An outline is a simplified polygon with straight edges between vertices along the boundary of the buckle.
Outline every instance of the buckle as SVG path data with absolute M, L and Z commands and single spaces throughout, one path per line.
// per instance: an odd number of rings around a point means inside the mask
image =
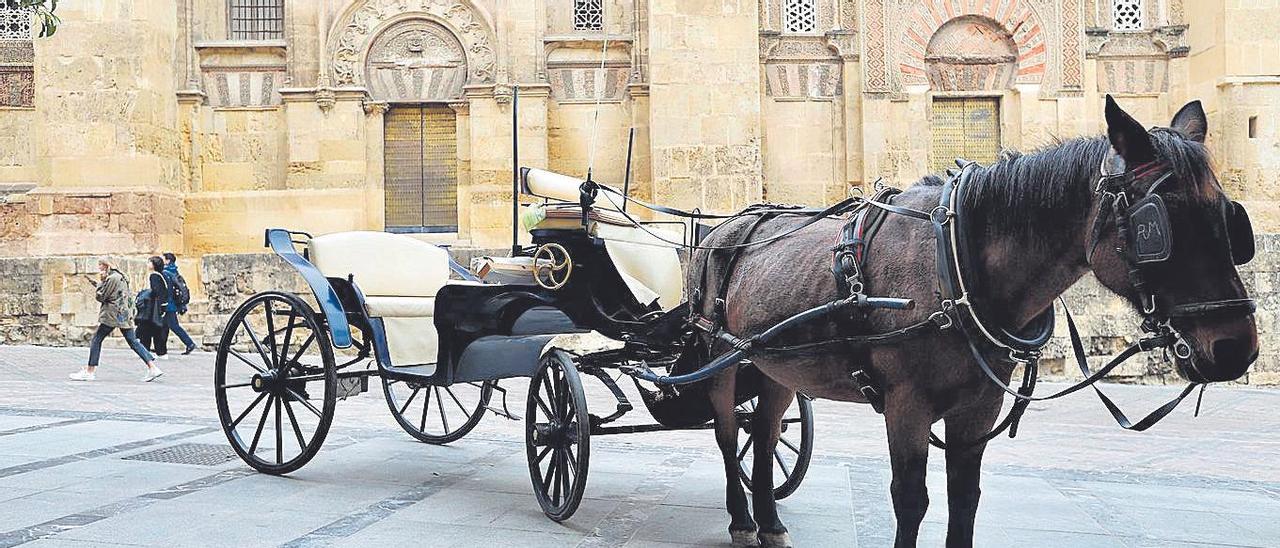
M 940 310 L 931 314 L 928 319 L 938 325 L 939 329 L 945 330 L 951 328 L 954 324 L 952 317 L 944 311 Z
M 929 212 L 930 221 L 940 226 L 944 226 L 952 220 L 955 216 L 954 212 L 950 209 L 942 205 L 937 205 Z M 938 220 L 940 216 L 942 220 Z

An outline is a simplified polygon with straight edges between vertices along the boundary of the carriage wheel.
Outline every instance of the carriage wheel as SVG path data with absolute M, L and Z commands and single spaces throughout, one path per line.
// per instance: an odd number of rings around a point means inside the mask
M 790 495 L 798 488 L 806 473 L 811 459 L 813 447 L 814 429 L 811 399 L 797 393 L 793 403 L 783 415 L 782 430 L 777 447 L 774 452 L 774 479 L 780 476 L 785 479 L 774 487 L 774 500 L 780 500 Z M 753 398 L 737 407 L 735 412 L 740 426 L 747 434 L 738 448 L 739 476 L 748 490 L 752 489 L 751 477 L 754 451 L 752 450 L 755 440 L 751 425 L 757 399 Z
M 393 416 L 402 428 L 417 440 L 432 444 L 447 444 L 464 436 L 476 426 L 483 416 L 493 391 L 493 381 L 457 383 L 450 386 L 437 386 L 419 382 L 390 379 L 384 376 L 382 381 L 385 398 Z
M 328 334 L 313 309 L 296 295 L 277 292 L 265 292 L 253 296 L 235 311 L 223 332 L 217 351 L 214 376 L 216 401 L 221 425 L 233 449 L 250 466 L 264 473 L 283 474 L 297 470 L 313 457 L 324 441 L 333 418 L 337 392 L 337 379 L 334 357 Z
M 570 355 L 554 348 L 544 356 L 540 366 L 530 384 L 526 409 L 526 449 L 532 483 L 536 497 L 546 515 L 556 522 L 566 520 L 574 514 L 582 498 L 587 478 L 589 459 L 590 422 L 580 376 Z

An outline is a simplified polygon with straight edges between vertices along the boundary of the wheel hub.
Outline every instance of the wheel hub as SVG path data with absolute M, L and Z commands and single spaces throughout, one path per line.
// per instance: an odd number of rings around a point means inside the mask
M 251 386 L 255 392 L 276 392 L 279 384 L 279 377 L 274 369 L 254 374 L 251 382 Z
M 548 423 L 538 423 L 534 425 L 533 440 L 534 445 L 540 447 L 546 446 L 561 447 L 576 443 L 577 439 L 576 425 L 572 424 L 564 424 L 557 422 L 552 422 Z

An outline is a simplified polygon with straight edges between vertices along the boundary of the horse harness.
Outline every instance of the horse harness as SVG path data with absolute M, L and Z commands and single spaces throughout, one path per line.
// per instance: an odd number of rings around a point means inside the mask
M 1170 323 L 1171 318 L 1217 315 L 1248 315 L 1257 308 L 1253 299 L 1235 299 L 1178 304 L 1159 310 L 1154 292 L 1143 276 L 1142 266 L 1167 261 L 1172 255 L 1171 227 L 1166 206 L 1156 191 L 1173 173 L 1164 162 L 1149 162 L 1128 170 L 1113 150 L 1104 161 L 1095 191 L 1099 205 L 1090 233 L 1087 256 L 1091 262 L 1107 226 L 1114 226 L 1123 246 L 1115 249 L 1126 261 L 1130 282 L 1141 298 L 1144 336 L 1094 372 L 1088 366 L 1081 337 L 1069 310 L 1061 298 L 1075 360 L 1085 379 L 1049 396 L 1033 397 L 1041 351 L 1052 336 L 1055 318 L 1052 306 L 1017 332 L 983 322 L 965 279 L 973 271 L 972 252 L 960 219 L 965 218 L 963 194 L 975 163 L 956 160 L 960 168 L 943 184 L 938 205 L 927 212 L 891 204 L 898 189 L 882 188 L 872 198 L 852 200 L 852 214 L 840 232 L 840 239 L 833 248 L 832 269 L 841 297 L 825 305 L 802 312 L 753 337 L 740 338 L 728 332 L 723 323 L 727 283 L 745 243 L 736 243 L 723 271 L 711 317 L 705 317 L 690 307 L 690 325 L 735 348 L 734 356 L 723 357 L 702 370 L 709 373 L 681 379 L 651 376 L 655 382 L 680 383 L 702 378 L 740 358 L 757 352 L 788 352 L 838 345 L 854 349 L 893 343 L 931 331 L 955 329 L 961 333 L 984 376 L 1016 400 L 1007 415 L 988 434 L 965 442 L 964 448 L 987 442 L 1007 430 L 1014 438 L 1020 419 L 1030 402 L 1056 399 L 1091 386 L 1121 427 L 1136 431 L 1146 430 L 1173 411 L 1198 385 L 1202 390 L 1208 381 L 1195 367 L 1191 347 Z M 862 277 L 871 241 L 889 212 L 929 222 L 934 229 L 940 306 L 928 318 L 892 332 L 825 339 L 786 346 L 771 346 L 767 343 L 779 332 L 799 324 L 858 307 L 907 309 L 912 305 L 877 306 L 878 301 L 896 301 L 866 296 Z M 1139 352 L 1171 347 L 1176 356 L 1193 364 L 1186 374 L 1192 381 L 1179 395 L 1137 422 L 1132 421 L 1096 386 L 1096 382 Z M 1222 207 L 1233 263 L 1246 264 L 1255 255 L 1251 224 L 1242 205 L 1232 200 Z M 884 410 L 883 392 L 866 368 L 850 368 L 849 376 L 877 413 Z M 1022 382 L 1016 390 L 1000 379 L 987 356 L 994 351 L 1023 368 Z M 746 243 L 759 226 L 780 212 L 764 210 L 739 239 Z M 947 450 L 948 445 L 931 433 L 930 443 Z M 1151 180 L 1139 199 L 1135 188 Z M 704 265 L 704 287 L 710 257 Z M 695 290 L 693 301 L 700 302 L 701 294 Z

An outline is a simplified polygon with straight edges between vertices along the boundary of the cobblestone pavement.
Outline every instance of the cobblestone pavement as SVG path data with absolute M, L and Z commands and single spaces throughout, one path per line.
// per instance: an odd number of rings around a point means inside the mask
M 138 382 L 142 369 L 129 351 L 106 350 L 97 381 L 79 384 L 65 379 L 87 356 L 85 348 L 0 347 L 0 546 L 265 546 L 355 546 L 416 544 L 430 546 L 646 546 L 727 545 L 721 466 L 708 430 L 593 438 L 590 477 L 582 506 L 574 517 L 561 525 L 545 519 L 532 495 L 523 451 L 523 424 L 489 416 L 468 437 L 444 448 L 415 443 L 394 424 L 378 390 L 339 403 L 336 421 L 324 448 L 308 466 L 284 478 L 254 473 L 238 460 L 209 464 L 176 464 L 136 459 L 153 450 L 184 444 L 227 445 L 214 417 L 211 353 L 198 353 L 161 363 L 168 375 L 152 384 Z M 1149 433 L 1135 434 L 1116 429 L 1103 407 L 1086 393 L 1031 408 L 1018 439 L 997 439 L 988 451 L 977 539 L 980 546 L 1280 546 L 1280 391 L 1214 387 L 1208 391 L 1200 418 L 1192 418 L 1190 404 Z M 865 406 L 818 401 L 815 460 L 801 488 L 780 506 L 797 546 L 891 546 L 893 519 L 888 497 L 889 477 L 882 421 Z M 929 485 L 932 498 L 921 546 L 942 546 L 946 514 L 942 454 L 931 454 Z M 1146 411 L 1172 395 L 1177 388 L 1116 386 L 1109 389 L 1125 406 Z M 612 409 L 606 390 L 587 384 L 594 409 Z M 507 381 L 513 409 L 523 407 L 524 383 Z M 647 417 L 637 410 L 633 423 Z

